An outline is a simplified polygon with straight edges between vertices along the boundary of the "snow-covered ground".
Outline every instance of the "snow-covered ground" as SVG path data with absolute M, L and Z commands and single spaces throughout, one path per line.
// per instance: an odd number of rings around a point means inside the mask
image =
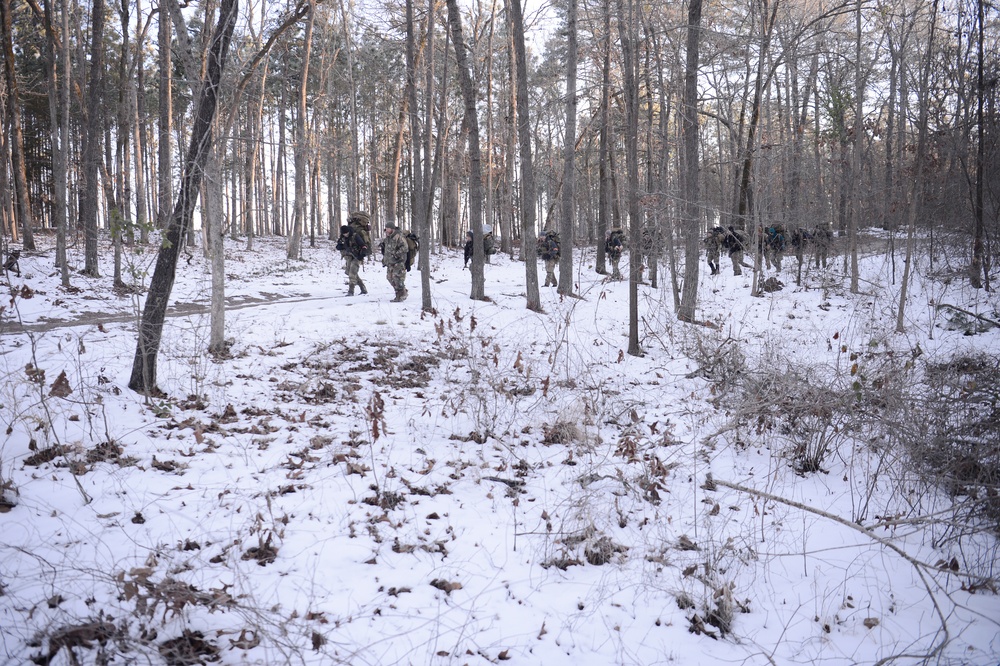
M 575 299 L 542 288 L 543 314 L 525 310 L 524 264 L 499 254 L 486 269 L 486 302 L 472 300 L 460 249 L 431 255 L 432 313 L 422 313 L 418 271 L 408 275 L 409 300 L 395 304 L 381 268 L 369 263 L 362 273 L 370 295 L 348 297 L 340 259 L 328 240 L 303 249 L 303 261 L 287 261 L 281 239 L 257 238 L 254 251 L 227 239 L 227 336 L 234 340 L 231 359 L 207 356 L 209 318 L 188 306 L 167 319 L 157 375 L 168 398 L 147 400 L 128 389 L 141 297 L 113 294 L 110 279 L 72 276 L 73 290 L 60 289 L 51 248 L 23 255 L 0 317 L 0 491 L 0 664 L 40 663 L 134 664 L 481 664 L 750 664 L 999 663 L 996 525 L 956 518 L 957 497 L 917 476 L 906 442 L 920 438 L 920 397 L 927 367 L 1000 354 L 1000 328 L 967 335 L 1000 312 L 996 295 L 972 291 L 944 257 L 920 259 L 905 312 L 905 333 L 895 333 L 903 256 L 890 257 L 876 237 L 862 261 L 861 294 L 851 294 L 840 256 L 826 270 L 810 269 L 796 287 L 794 258 L 786 256 L 780 291 L 750 296 L 750 273 L 700 276 L 699 326 L 676 321 L 666 266 L 660 266 L 660 288 L 638 287 L 642 357 L 628 355 L 628 285 L 595 274 L 593 250 L 576 253 Z M 208 304 L 210 277 L 199 248 L 181 262 L 171 304 Z M 152 253 L 128 254 L 138 276 L 151 269 Z M 988 429 L 979 436 L 995 450 L 1000 434 Z

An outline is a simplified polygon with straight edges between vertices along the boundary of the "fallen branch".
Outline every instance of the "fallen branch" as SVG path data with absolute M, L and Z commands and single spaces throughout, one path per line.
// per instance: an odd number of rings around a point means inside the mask
M 864 535 L 896 553 L 912 565 L 920 578 L 930 598 L 941 623 L 942 641 L 926 655 L 894 655 L 878 661 L 875 666 L 891 662 L 900 658 L 917 658 L 930 660 L 939 655 L 950 640 L 946 618 L 931 587 L 930 581 L 926 577 L 925 570 L 940 570 L 911 556 L 898 546 L 890 541 L 874 534 L 863 526 L 826 511 L 792 500 L 769 493 L 719 479 L 714 479 L 715 484 L 811 513 L 838 523 Z
M 996 327 L 1000 327 L 1000 322 L 991 319 L 981 315 L 972 312 L 947 303 L 940 303 L 936 305 L 936 310 L 947 308 L 974 318 Z

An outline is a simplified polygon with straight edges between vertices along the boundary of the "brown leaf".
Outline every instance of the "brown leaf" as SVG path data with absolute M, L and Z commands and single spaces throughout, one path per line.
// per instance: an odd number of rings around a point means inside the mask
M 50 396 L 55 397 L 66 398 L 73 392 L 69 382 L 65 371 L 62 371 L 51 387 L 49 394 Z
M 498 660 L 505 661 L 505 660 L 509 660 L 511 658 L 508 653 L 508 650 L 502 650 L 498 655 Z

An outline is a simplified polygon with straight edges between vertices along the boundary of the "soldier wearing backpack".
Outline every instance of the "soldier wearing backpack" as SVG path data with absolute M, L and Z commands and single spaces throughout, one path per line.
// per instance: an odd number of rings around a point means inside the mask
M 371 254 L 370 223 L 370 217 L 366 212 L 357 211 L 350 214 L 348 218 L 348 224 L 341 227 L 341 233 L 336 246 L 346 262 L 345 271 L 348 275 L 349 285 L 348 295 L 353 296 L 355 292 L 355 286 L 359 287 L 361 294 L 368 294 L 367 288 L 359 275 L 361 263 Z
M 553 230 L 545 231 L 545 235 L 539 237 L 536 245 L 537 255 L 545 261 L 546 278 L 544 286 L 550 286 L 557 287 L 558 283 L 555 274 L 555 267 L 560 257 L 560 243 L 558 233 Z
M 732 261 L 734 274 L 736 276 L 742 275 L 742 271 L 744 252 L 749 245 L 749 239 L 744 231 L 735 229 L 734 226 L 730 225 L 722 241 L 722 247 L 726 249 Z
M 710 274 L 713 275 L 719 274 L 720 270 L 720 257 L 723 238 L 725 237 L 725 230 L 721 227 L 717 226 L 710 230 L 707 236 L 703 239 L 703 243 L 706 249 L 707 261 L 710 268 Z
M 622 276 L 620 272 L 620 261 L 624 246 L 624 233 L 621 228 L 615 227 L 610 232 L 605 243 L 605 251 L 612 264 L 612 272 L 611 279 L 616 280 L 621 280 Z
M 383 253 L 382 262 L 387 270 L 387 280 L 395 291 L 395 297 L 391 302 L 400 302 L 406 299 L 408 292 L 405 287 L 405 279 L 410 249 L 405 236 L 393 223 L 387 223 L 385 229 L 385 238 L 383 242 Z
M 813 236 L 815 256 L 815 264 L 816 268 L 827 267 L 829 252 L 833 243 L 833 232 L 829 223 L 824 222 L 816 226 Z
M 784 252 L 786 245 L 786 240 L 783 227 L 780 225 L 773 225 L 766 228 L 764 232 L 764 256 L 766 264 L 769 270 L 773 266 L 775 270 L 780 271 Z

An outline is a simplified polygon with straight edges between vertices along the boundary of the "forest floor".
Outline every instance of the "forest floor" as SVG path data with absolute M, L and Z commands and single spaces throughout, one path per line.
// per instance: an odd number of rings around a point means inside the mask
M 380 266 L 368 264 L 362 273 L 370 294 L 348 298 L 340 257 L 325 238 L 288 261 L 283 239 L 256 238 L 253 252 L 227 238 L 226 324 L 232 355 L 216 358 L 206 353 L 211 275 L 199 250 L 179 266 L 157 372 L 167 398 L 148 399 L 127 389 L 143 294 L 114 294 L 106 260 L 99 279 L 71 274 L 72 289 L 60 288 L 51 246 L 21 257 L 21 277 L 10 273 L 0 324 L 0 664 L 342 664 L 757 664 L 1000 664 L 996 479 L 1000 477 L 1000 338 L 998 297 L 963 284 L 964 249 L 922 239 L 904 314 L 905 332 L 896 333 L 902 260 L 874 230 L 861 259 L 861 293 L 851 294 L 841 255 L 795 284 L 795 258 L 786 257 L 779 291 L 750 296 L 751 275 L 701 275 L 698 316 L 712 327 L 677 323 L 663 265 L 658 289 L 640 286 L 638 329 L 643 356 L 628 355 L 629 285 L 595 273 L 593 250 L 575 252 L 573 299 L 542 288 L 543 314 L 525 310 L 525 264 L 498 254 L 486 268 L 487 302 L 471 301 L 460 249 L 431 255 L 432 313 L 420 310 L 420 273 L 408 274 L 409 300 L 395 304 Z M 132 247 L 125 274 L 147 283 L 156 254 Z

